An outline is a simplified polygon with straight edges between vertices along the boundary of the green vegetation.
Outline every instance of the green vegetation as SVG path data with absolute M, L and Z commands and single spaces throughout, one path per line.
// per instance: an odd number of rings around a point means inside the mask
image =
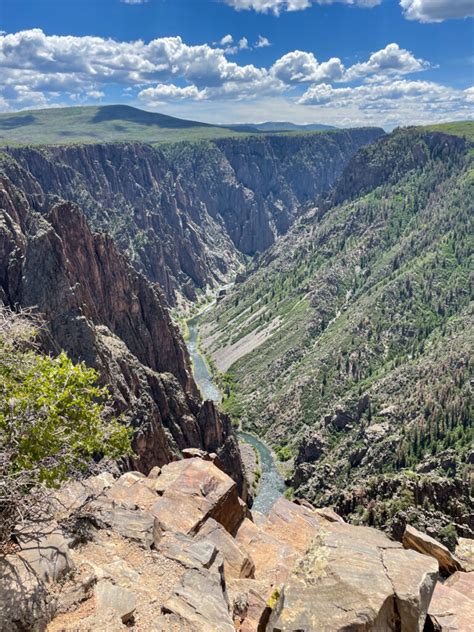
M 472 378 L 472 257 L 474 241 L 472 228 L 474 189 L 472 145 L 461 139 L 411 128 L 398 131 L 363 149 L 335 190 L 337 203 L 323 213 L 310 209 L 262 259 L 262 264 L 208 316 L 214 339 L 211 352 L 256 333 L 264 341 L 230 368 L 232 379 L 224 405 L 230 413 L 237 411 L 244 428 L 265 437 L 275 446 L 285 446 L 284 456 L 295 453 L 303 437 L 313 430 L 322 434 L 327 449 L 314 468 L 314 477 L 326 467 L 334 473 L 330 489 L 343 489 L 352 481 L 362 480 L 369 474 L 388 474 L 432 460 L 436 469 L 438 456 L 449 449 L 455 449 L 455 465 L 443 465 L 445 475 L 454 476 L 464 471 L 472 438 L 472 402 L 469 385 Z M 330 421 L 337 407 L 344 411 L 349 421 L 340 426 Z M 301 493 L 313 497 L 312 482 L 305 473 Z M 473 124 L 453 124 L 461 136 L 468 136 Z M 315 478 L 314 489 L 324 489 L 326 481 Z M 327 502 L 329 497 L 319 496 L 315 502 Z M 370 448 L 370 459 L 363 459 Z
M 35 329 L 29 320 L 2 309 L 0 316 L 0 517 L 2 524 L 0 531 L 0 542 L 5 542 L 17 521 L 31 515 L 40 489 L 57 486 L 72 474 L 84 473 L 96 457 L 103 456 L 118 458 L 130 451 L 130 435 L 128 429 L 115 420 L 106 418 L 107 389 L 97 386 L 98 373 L 82 364 L 75 364 L 63 353 L 56 357 L 44 356 L 33 345 Z
M 464 137 L 470 141 L 474 143 L 474 121 L 462 121 L 458 122 L 443 123 L 439 124 L 431 125 L 422 128 L 428 131 L 439 131 L 447 134 Z
M 190 140 L 210 139 L 233 136 L 243 136 L 242 132 L 198 122 L 179 119 L 161 114 L 148 112 L 124 105 L 108 106 L 72 107 L 25 111 L 0 115 L 0 145 L 29 145 L 116 142 L 142 142 L 154 144 Z
M 253 126 L 232 126 L 228 127 L 181 119 L 158 113 L 144 111 L 127 105 L 107 105 L 105 106 L 88 106 L 30 110 L 12 113 L 0 114 L 0 146 L 33 145 L 54 145 L 113 142 L 141 142 L 151 144 L 164 144 L 185 141 L 202 141 L 230 137 L 239 137 L 253 135 L 277 134 L 290 135 L 329 133 L 333 128 L 317 130 L 311 128 L 290 130 L 261 130 Z

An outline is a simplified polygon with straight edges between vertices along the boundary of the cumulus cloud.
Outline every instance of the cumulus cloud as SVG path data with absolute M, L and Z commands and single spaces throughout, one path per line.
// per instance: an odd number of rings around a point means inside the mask
M 405 17 L 410 20 L 417 20 L 423 22 L 441 22 L 450 19 L 460 19 L 474 16 L 474 2 L 471 0 L 400 0 L 400 4 L 403 10 Z
M 467 109 L 474 101 L 474 89 L 457 90 L 431 82 L 407 80 L 404 76 L 427 69 L 430 64 L 394 43 L 372 53 L 365 61 L 346 67 L 339 57 L 319 61 L 312 52 L 296 50 L 285 54 L 269 67 L 239 64 L 228 59 L 229 47 L 243 50 L 251 46 L 245 37 L 238 39 L 228 33 L 215 45 L 188 45 L 179 37 L 158 38 L 147 43 L 142 41 L 125 42 L 99 37 L 47 36 L 39 28 L 17 33 L 0 35 L 0 110 L 45 107 L 67 102 L 89 102 L 93 99 L 106 99 L 118 86 L 131 102 L 135 101 L 151 108 L 173 103 L 173 107 L 185 109 L 187 103 L 196 102 L 205 107 L 223 111 L 222 102 L 226 102 L 225 108 L 236 107 L 237 103 L 263 103 L 265 99 L 284 101 L 297 109 L 322 112 L 337 108 L 339 121 L 368 122 L 393 111 L 407 120 L 423 112 L 435 120 L 439 113 L 450 113 L 452 118 L 468 115 Z
M 205 98 L 205 91 L 200 91 L 194 86 L 180 87 L 173 84 L 159 84 L 154 87 L 142 90 L 139 94 L 139 98 L 151 106 L 169 101 L 172 101 L 185 99 L 200 100 Z
M 119 1 L 125 4 L 130 4 L 134 5 L 147 3 L 149 1 L 147 0 L 121 0 Z
M 339 3 L 361 7 L 372 7 L 381 4 L 382 0 L 222 0 L 227 4 L 238 10 L 252 10 L 263 13 L 271 13 L 278 15 L 283 12 L 288 12 L 305 10 L 313 4 L 325 5 L 330 4 Z
M 269 39 L 259 34 L 258 39 L 254 46 L 256 47 L 254 48 L 262 48 L 271 46 Z
M 309 105 L 337 109 L 356 109 L 360 112 L 371 112 L 375 111 L 386 112 L 393 110 L 402 111 L 420 116 L 429 114 L 434 115 L 438 118 L 446 115 L 457 118 L 468 115 L 472 108 L 470 104 L 474 90 L 470 88 L 466 90 L 459 90 L 428 81 L 411 81 L 404 79 L 393 81 L 376 82 L 355 87 L 336 88 L 326 83 L 310 87 L 297 102 L 302 105 Z
M 372 54 L 366 62 L 358 63 L 346 69 L 339 57 L 334 57 L 325 62 L 320 63 L 312 53 L 301 51 L 293 51 L 285 55 L 275 62 L 271 69 L 274 76 L 289 84 L 298 83 L 314 83 L 326 81 L 339 82 L 352 82 L 365 77 L 374 76 L 402 75 L 421 71 L 429 68 L 430 64 L 424 60 L 414 57 L 412 53 L 399 47 L 395 42 Z
M 472 0 L 399 0 L 402 9 L 405 17 L 410 20 L 417 20 L 423 22 L 441 22 L 445 20 L 465 18 L 474 16 L 474 4 Z M 363 8 L 371 8 L 381 4 L 383 0 L 220 0 L 238 10 L 252 10 L 262 13 L 272 13 L 277 16 L 284 12 L 302 11 L 316 4 L 320 5 L 341 4 Z
M 310 82 L 314 82 L 326 80 L 340 80 L 344 73 L 344 66 L 339 58 L 332 58 L 328 61 L 320 64 L 312 53 L 296 50 L 285 55 L 275 62 L 271 69 L 273 75 L 288 84 Z
M 411 52 L 401 48 L 395 43 L 390 43 L 385 48 L 373 53 L 366 62 L 355 64 L 347 71 L 345 78 L 348 82 L 368 75 L 381 74 L 405 74 L 422 71 L 430 67 L 429 63 L 421 59 L 416 58 Z

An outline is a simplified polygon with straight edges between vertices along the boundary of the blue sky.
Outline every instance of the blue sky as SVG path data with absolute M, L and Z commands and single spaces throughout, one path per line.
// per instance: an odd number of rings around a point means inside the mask
M 123 103 L 179 116 L 220 123 L 272 120 L 328 123 L 338 125 L 380 124 L 387 128 L 397 125 L 472 118 L 474 103 L 474 2 L 470 0 L 53 0 L 0 0 L 0 111 L 63 105 Z

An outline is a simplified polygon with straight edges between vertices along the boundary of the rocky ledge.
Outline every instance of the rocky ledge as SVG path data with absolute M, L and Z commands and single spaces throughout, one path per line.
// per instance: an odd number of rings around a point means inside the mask
M 462 561 L 449 561 L 445 550 L 412 529 L 403 544 L 419 550 L 409 550 L 375 529 L 350 525 L 330 509 L 316 509 L 306 503 L 297 504 L 281 498 L 267 516 L 251 512 L 238 495 L 236 483 L 218 468 L 211 455 L 203 454 L 155 468 L 147 475 L 131 471 L 116 479 L 107 472 L 81 482 L 70 483 L 54 494 L 42 525 L 21 528 L 10 553 L 1 557 L 0 628 L 3 632 L 23 630 L 57 632 L 113 631 L 123 630 L 221 632 L 375 630 L 386 631 L 449 630 L 468 630 L 473 601 L 474 573 L 462 571 L 472 563 L 472 549 L 464 545 Z M 439 577 L 438 559 L 443 560 L 443 571 L 458 569 L 443 584 Z

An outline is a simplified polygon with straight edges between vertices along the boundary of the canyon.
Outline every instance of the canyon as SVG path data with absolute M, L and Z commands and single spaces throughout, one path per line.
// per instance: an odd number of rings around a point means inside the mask
M 456 134 L 418 128 L 397 130 L 389 135 L 376 128 L 299 133 L 250 133 L 156 145 L 134 141 L 5 146 L 0 152 L 0 297 L 6 316 L 17 311 L 40 319 L 38 353 L 56 355 L 63 349 L 71 359 L 96 369 L 113 402 L 109 415 L 131 425 L 133 453 L 96 475 L 68 483 L 51 495 L 40 533 L 18 531 L 9 554 L 0 555 L 2 609 L 7 613 L 2 630 L 205 630 L 276 631 L 465 629 L 471 604 L 473 523 L 470 502 L 472 418 L 468 391 L 472 334 L 469 221 L 472 216 L 472 129 Z M 286 491 L 251 509 L 259 486 L 246 471 L 234 426 L 263 438 L 285 469 Z M 188 327 L 188 347 L 178 326 L 214 297 L 215 303 Z M 446 604 L 458 602 L 454 615 Z

